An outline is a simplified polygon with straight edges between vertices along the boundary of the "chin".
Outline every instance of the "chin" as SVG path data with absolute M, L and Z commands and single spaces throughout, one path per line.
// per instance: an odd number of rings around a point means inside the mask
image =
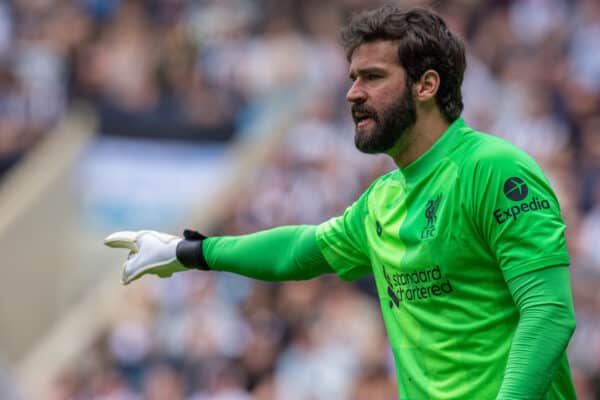
M 359 128 L 358 127 L 355 131 L 355 135 L 354 140 L 356 148 L 362 152 L 363 152 L 370 147 L 371 138 L 368 136 L 369 134 L 368 132 L 364 132 L 364 130 L 359 130 Z
M 373 137 L 368 137 L 366 133 L 356 132 L 355 139 L 355 145 L 358 150 L 364 153 L 369 154 L 377 154 L 385 152 L 385 150 L 380 148 L 381 146 L 375 141 Z

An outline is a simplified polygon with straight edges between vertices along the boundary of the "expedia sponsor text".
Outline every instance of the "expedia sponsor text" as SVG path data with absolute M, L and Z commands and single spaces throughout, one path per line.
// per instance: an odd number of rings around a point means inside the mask
M 510 207 L 505 209 L 496 209 L 493 214 L 498 224 L 502 224 L 506 222 L 511 219 L 516 221 L 520 215 L 525 213 L 539 211 L 550 208 L 550 204 L 548 200 L 544 199 L 540 199 L 534 196 L 530 202 L 524 202 Z

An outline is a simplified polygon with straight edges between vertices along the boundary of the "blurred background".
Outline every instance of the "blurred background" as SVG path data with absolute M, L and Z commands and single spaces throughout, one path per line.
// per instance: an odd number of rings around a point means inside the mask
M 380 5 L 380 1 L 352 0 L 5 0 L 0 3 L 0 250 L 3 274 L 0 280 L 0 399 L 103 400 L 397 399 L 393 364 L 371 279 L 347 284 L 332 275 L 306 282 L 262 283 L 228 274 L 189 272 L 164 280 L 148 276 L 125 288 L 118 283 L 124 254 L 102 247 L 102 240 L 110 231 L 142 228 L 176 232 L 191 226 L 209 235 L 246 233 L 283 224 L 316 224 L 340 213 L 378 176 L 394 168 L 386 157 L 361 155 L 353 146 L 353 126 L 344 95 L 349 86 L 346 61 L 338 44 L 338 30 L 352 12 Z M 600 399 L 600 230 L 600 4 L 597 0 L 397 1 L 400 6 L 434 6 L 467 42 L 468 66 L 463 89 L 466 121 L 477 129 L 500 135 L 526 150 L 541 164 L 560 198 L 572 261 L 571 271 L 578 326 L 569 348 L 570 362 L 580 400 Z

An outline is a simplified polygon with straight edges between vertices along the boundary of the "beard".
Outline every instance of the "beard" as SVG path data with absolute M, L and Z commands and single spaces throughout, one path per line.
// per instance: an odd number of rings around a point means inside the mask
M 365 104 L 354 104 L 352 107 L 352 115 L 356 112 L 367 114 L 373 120 L 374 126 L 370 129 L 361 129 L 357 126 L 355 132 L 355 145 L 360 152 L 371 154 L 384 153 L 390 150 L 404 134 L 410 126 L 416 122 L 416 106 L 411 91 L 407 88 L 392 104 L 380 113 Z

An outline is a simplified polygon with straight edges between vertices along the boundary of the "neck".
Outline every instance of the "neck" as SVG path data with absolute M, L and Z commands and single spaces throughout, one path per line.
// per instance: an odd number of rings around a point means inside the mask
M 392 149 L 387 153 L 394 161 L 399 168 L 404 168 L 417 159 L 431 148 L 449 127 L 449 124 L 439 112 L 426 115 L 420 115 L 417 111 L 417 121 L 413 126 L 409 127 Z

